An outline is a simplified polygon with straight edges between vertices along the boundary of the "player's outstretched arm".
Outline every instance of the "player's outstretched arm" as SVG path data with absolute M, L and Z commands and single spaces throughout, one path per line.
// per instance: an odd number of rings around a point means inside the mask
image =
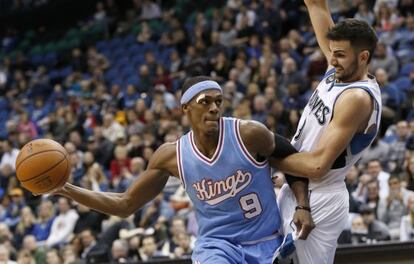
M 170 174 L 175 174 L 176 168 L 175 155 L 175 144 L 171 143 L 166 143 L 159 148 L 153 155 L 149 162 L 148 167 L 130 187 L 123 193 L 99 192 L 93 191 L 70 184 L 66 183 L 62 189 L 54 193 L 65 196 L 97 211 L 108 214 L 123 217 L 127 217 L 151 200 L 162 191 L 167 181 Z
M 332 167 L 335 161 L 350 143 L 354 135 L 358 132 L 363 132 L 372 112 L 374 102 L 371 98 L 369 94 L 361 89 L 348 89 L 339 98 L 334 108 L 334 116 L 327 128 L 321 136 L 316 149 L 311 152 L 302 152 L 291 155 L 282 160 L 271 159 L 271 163 L 276 166 L 281 170 L 291 174 L 314 179 L 319 179 L 325 175 Z
M 332 28 L 334 25 L 326 0 L 305 0 L 305 2 L 310 18 L 312 25 L 316 35 L 319 46 L 324 54 L 327 60 L 329 65 L 331 54 L 328 37 L 326 36 L 330 28 Z

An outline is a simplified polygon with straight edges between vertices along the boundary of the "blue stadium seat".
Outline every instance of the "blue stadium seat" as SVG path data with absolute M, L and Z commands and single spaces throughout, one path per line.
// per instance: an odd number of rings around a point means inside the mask
M 36 66 L 38 66 L 42 64 L 43 60 L 42 56 L 40 55 L 35 55 L 31 56 L 29 60 L 31 65 Z
M 139 54 L 143 53 L 143 47 L 141 45 L 137 44 L 134 44 L 130 46 L 127 50 L 129 56 L 135 56 Z
M 4 122 L 8 120 L 9 116 L 9 111 L 8 111 L 2 110 L 4 111 L 0 111 L 0 122 Z
M 404 92 L 408 91 L 411 86 L 411 81 L 409 77 L 401 77 L 392 82 L 398 89 L 400 91 L 404 91 Z
M 96 49 L 101 53 L 105 51 L 110 50 L 110 46 L 108 41 L 104 40 L 97 42 L 96 45 Z
M 43 64 L 47 66 L 48 67 L 52 67 L 56 65 L 57 63 L 57 54 L 54 52 L 50 52 L 46 54 L 43 58 Z
M 110 40 L 110 44 L 109 44 L 111 49 L 117 49 L 122 46 L 122 39 L 118 37 L 115 37 L 117 38 L 112 38 L 114 39 Z
M 402 76 L 407 76 L 411 73 L 410 72 L 414 70 L 414 63 L 409 63 L 405 64 L 401 67 L 399 75 Z
M 128 34 L 130 35 L 125 36 L 122 41 L 124 46 L 128 46 L 126 47 L 133 45 L 136 41 L 136 37 L 132 34 Z
M 143 48 L 144 52 L 151 51 L 155 53 L 156 51 L 157 53 L 158 45 L 150 41 L 148 42 L 147 42 L 143 44 Z
M 104 78 L 106 82 L 109 82 L 114 79 L 118 77 L 119 73 L 118 74 L 118 69 L 114 67 L 112 67 L 104 73 Z
M 138 74 L 136 69 L 133 66 L 127 65 L 126 66 L 119 69 L 120 75 L 121 76 L 125 79 L 129 78 L 131 76 L 136 75 Z
M 62 69 L 61 69 L 60 73 L 60 77 L 63 78 L 65 78 L 73 72 L 73 70 L 71 66 L 68 66 L 66 67 Z
M 135 75 L 128 77 L 125 82 L 126 85 L 131 84 L 137 87 L 138 87 L 140 83 L 140 79 L 138 75 L 136 73 Z
M 60 71 L 56 69 L 53 69 L 49 71 L 48 74 L 49 79 L 53 82 L 54 81 L 60 78 Z
M 8 109 L 9 109 L 9 104 L 8 100 L 3 97 L 0 97 L 0 112 L 5 111 Z

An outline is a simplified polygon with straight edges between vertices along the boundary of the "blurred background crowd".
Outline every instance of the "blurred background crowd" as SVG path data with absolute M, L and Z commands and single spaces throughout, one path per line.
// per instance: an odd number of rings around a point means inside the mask
M 78 1 L 18 0 L 1 0 L 0 5 L 0 22 L 4 22 L 0 30 L 0 263 L 62 263 L 147 261 L 152 259 L 189 258 L 197 234 L 197 224 L 191 204 L 178 179 L 170 178 L 164 191 L 153 201 L 127 219 L 103 215 L 59 196 L 33 196 L 21 187 L 15 177 L 15 161 L 20 148 L 34 138 L 52 138 L 62 143 L 69 153 L 72 167 L 70 182 L 93 190 L 123 192 L 144 170 L 154 150 L 164 142 L 173 142 L 190 130 L 188 121 L 181 111 L 179 103 L 181 85 L 188 76 L 209 75 L 220 83 L 224 91 L 224 116 L 258 120 L 274 131 L 290 139 L 295 131 L 301 112 L 328 66 L 319 48 L 302 0 L 226 0 L 202 1 L 180 0 L 173 1 L 131 0 L 80 1 L 81 9 L 74 9 Z M 345 178 L 350 195 L 350 211 L 349 228 L 340 236 L 339 243 L 348 244 L 373 243 L 380 241 L 407 241 L 414 237 L 414 0 L 328 0 L 335 22 L 347 17 L 363 19 L 377 30 L 380 40 L 371 64 L 371 73 L 375 75 L 381 87 L 383 100 L 382 127 L 380 133 L 368 151 Z M 275 171 L 275 189 L 277 193 L 284 180 L 282 173 Z M 33 23 L 31 17 L 41 18 Z

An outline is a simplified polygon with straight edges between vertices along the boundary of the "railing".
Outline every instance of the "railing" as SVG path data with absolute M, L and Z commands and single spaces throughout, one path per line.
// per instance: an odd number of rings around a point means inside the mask
M 347 263 L 358 264 L 369 264 L 373 263 L 378 264 L 414 264 L 414 241 L 409 242 L 384 242 L 373 244 L 366 244 L 350 245 L 348 246 L 342 245 L 338 247 L 335 258 L 335 264 L 343 264 Z
M 340 245 L 336 251 L 335 264 L 374 264 L 414 264 L 414 241 L 401 243 L 399 242 L 384 242 L 373 244 L 345 245 Z M 191 259 L 184 259 L 182 260 L 155 260 L 144 262 L 128 263 L 131 264 L 139 264 L 143 263 L 154 264 L 191 264 Z

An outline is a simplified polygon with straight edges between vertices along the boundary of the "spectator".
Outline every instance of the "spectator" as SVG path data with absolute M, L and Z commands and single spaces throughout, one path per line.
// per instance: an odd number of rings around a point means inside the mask
M 36 219 L 30 207 L 26 206 L 21 209 L 19 222 L 17 223 L 15 232 L 14 237 L 15 245 L 19 248 L 21 248 L 24 236 L 33 234 Z
M 376 179 L 379 183 L 380 198 L 381 197 L 387 197 L 389 192 L 388 181 L 390 175 L 388 172 L 384 171 L 381 164 L 379 160 L 372 160 L 367 163 L 366 170 L 366 172 L 374 179 Z
M 45 264 L 46 262 L 46 253 L 43 247 L 38 246 L 37 243 L 35 236 L 31 235 L 26 235 L 23 239 L 22 249 L 27 251 L 34 259 L 36 264 Z
M 126 147 L 127 146 L 119 146 L 119 145 L 115 147 L 114 153 L 115 159 L 111 161 L 111 167 L 110 165 L 111 173 L 111 183 L 116 187 L 121 179 L 121 176 L 128 172 L 130 172 L 130 164 L 131 160 L 128 156 L 128 151 Z
M 114 115 L 110 113 L 108 113 L 104 115 L 102 135 L 106 138 L 112 142 L 115 142 L 118 136 L 123 135 L 125 134 L 125 130 L 123 126 L 117 121 L 114 119 Z
M 351 194 L 357 190 L 359 182 L 358 180 L 359 172 L 358 168 L 354 165 L 349 172 L 346 175 L 345 181 L 347 189 L 349 194 Z M 357 201 L 353 195 L 349 195 L 350 200 L 349 203 L 349 207 L 350 205 L 349 211 L 352 212 L 357 213 L 361 203 L 358 200 Z
M 230 20 L 225 20 L 222 22 L 221 29 L 219 32 L 219 43 L 224 46 L 227 47 L 231 47 L 235 41 L 237 36 L 237 32 L 234 28 Z
M 406 241 L 414 239 L 414 195 L 410 194 L 408 201 L 408 214 L 402 217 L 401 221 L 400 238 L 401 241 Z
M 96 161 L 100 164 L 104 166 L 105 169 L 108 169 L 110 167 L 110 163 L 112 159 L 115 145 L 112 141 L 103 136 L 103 128 L 99 126 L 98 126 L 94 128 L 94 134 L 93 136 L 89 136 L 87 140 L 87 149 L 93 153 Z
M 106 191 L 108 188 L 108 181 L 102 167 L 99 163 L 95 162 L 94 157 L 92 152 L 88 151 L 84 153 L 83 158 L 84 170 L 83 168 L 84 174 L 82 178 L 81 177 L 80 185 L 86 188 L 97 191 Z
M 127 244 L 124 240 L 118 239 L 112 243 L 111 252 L 111 263 L 128 263 L 130 260 L 128 256 L 129 249 L 128 242 Z
M 26 250 L 22 249 L 19 253 L 17 259 L 17 263 L 20 264 L 37 264 L 35 259 L 28 250 Z
M 178 247 L 175 248 L 174 253 L 174 257 L 172 258 L 190 258 L 192 253 L 192 248 L 191 244 L 190 235 L 186 233 L 181 233 L 177 235 L 178 243 Z
M 7 190 L 17 185 L 17 179 L 16 179 L 14 170 L 10 164 L 6 163 L 0 167 L 0 187 L 3 191 L 3 193 L 2 197 L 4 194 L 4 192 L 7 192 Z
M 76 248 L 75 250 L 75 246 L 71 244 L 67 244 L 63 249 L 63 264 L 71 264 L 79 262 L 81 262 L 78 255 L 79 255 Z
M 303 76 L 301 76 L 300 72 L 297 71 L 297 66 L 295 61 L 290 57 L 287 57 L 283 62 L 282 73 L 280 77 L 279 83 L 281 91 L 282 89 L 283 94 L 280 95 L 286 95 L 288 92 L 288 88 L 290 84 L 298 84 L 299 86 L 299 91 L 302 91 Z
M 390 235 L 387 227 L 384 223 L 380 221 L 375 219 L 375 213 L 373 208 L 367 205 L 362 205 L 359 211 L 363 219 L 364 224 L 368 227 L 368 231 L 366 237 L 366 242 L 369 243 L 374 243 L 379 241 L 383 241 L 390 240 Z
M 165 259 L 169 257 L 163 255 L 158 249 L 157 251 L 157 246 L 155 237 L 152 235 L 147 235 L 142 238 L 142 245 L 139 251 L 141 258 L 144 261 L 148 261 L 156 259 L 160 259 L 164 258 Z
M 393 172 L 398 173 L 402 172 L 403 166 L 406 156 L 406 145 L 408 141 L 409 136 L 410 136 L 408 127 L 408 123 L 405 121 L 399 121 L 396 125 L 396 135 L 397 137 L 395 141 L 390 142 L 389 162 L 388 166 L 390 171 Z
M 16 264 L 18 263 L 10 259 L 10 251 L 8 247 L 7 249 L 7 246 L 3 244 L 0 244 L 0 263 L 11 264 Z
M 103 55 L 97 52 L 97 51 L 95 47 L 89 47 L 87 51 L 87 64 L 89 72 L 93 72 L 97 69 L 102 70 L 102 71 L 106 70 L 109 66 L 110 65 L 108 59 Z
M 358 10 L 356 14 L 355 13 L 354 18 L 365 21 L 366 22 L 370 25 L 372 26 L 374 24 L 375 18 L 374 13 L 370 10 L 368 6 L 365 2 L 361 2 L 358 6 Z
M 90 229 L 94 234 L 98 234 L 101 230 L 101 224 L 104 218 L 105 218 L 104 215 L 98 212 L 94 211 L 87 207 L 80 204 L 77 205 L 77 210 L 76 210 L 79 216 L 79 217 L 76 222 L 73 233 L 77 234 L 81 233 L 84 230 Z
M 142 3 L 141 9 L 141 13 L 140 18 L 144 20 L 156 19 L 161 17 L 161 9 L 158 4 L 151 0 L 143 0 Z
M 409 122 L 410 134 L 410 135 L 407 141 L 406 147 L 407 149 L 407 151 L 412 152 L 414 149 L 414 120 L 412 120 Z M 414 78 L 414 69 L 412 72 Z
M 8 141 L 9 140 L 5 140 L 2 142 L 2 146 L 3 154 L 1 158 L 0 164 L 0 168 L 7 164 L 10 166 L 11 166 L 12 170 L 15 171 L 15 164 L 19 150 L 13 146 L 12 142 Z
M 373 209 L 373 211 L 375 215 L 375 219 L 378 219 L 379 212 L 380 192 L 380 186 L 378 181 L 374 179 L 370 179 L 366 184 L 366 193 L 363 198 L 362 200 L 358 200 L 361 202 L 361 206 L 368 206 Z
M 404 189 L 402 189 L 400 181 L 398 177 L 394 175 L 391 175 L 388 181 L 389 185 L 389 194 L 387 198 L 380 201 L 379 207 L 379 211 L 378 219 L 385 223 L 388 227 L 391 239 L 392 240 L 399 240 L 400 234 L 400 226 L 402 217 L 407 214 L 407 201 L 410 194 Z
M 259 21 L 259 25 L 260 31 L 264 34 L 266 34 L 272 36 L 277 39 L 279 38 L 281 34 L 281 30 L 279 25 L 281 24 L 281 17 L 280 12 L 282 11 L 275 6 L 273 1 L 269 0 L 265 0 L 263 3 L 263 7 L 260 8 L 257 17 Z
M 63 260 L 58 250 L 54 248 L 52 248 L 48 250 L 46 254 L 46 263 L 49 264 L 60 264 L 64 261 Z
M 388 52 L 387 47 L 385 44 L 380 42 L 378 44 L 371 62 L 371 69 L 370 67 L 371 72 L 376 72 L 378 68 L 383 68 L 388 75 L 391 80 L 397 77 L 398 69 L 399 65 L 397 60 L 394 55 L 390 54 L 390 52 Z
M 52 225 L 54 220 L 55 220 L 55 212 L 52 201 L 47 199 L 43 199 L 45 200 L 42 200 L 38 208 L 38 217 L 33 229 L 33 235 L 35 236 L 36 240 L 42 243 L 49 237 L 51 230 Z
M 4 222 L 12 229 L 14 229 L 20 219 L 20 212 L 26 205 L 25 196 L 24 198 L 23 190 L 20 188 L 14 188 L 10 190 L 9 195 L 11 197 L 11 201 L 7 208 L 6 213 L 5 221 Z
M 379 135 L 373 140 L 373 141 L 366 151 L 363 153 L 360 162 L 362 164 L 367 164 L 369 161 L 374 160 L 379 160 L 382 165 L 382 166 L 386 166 L 388 162 L 389 156 L 388 157 L 389 153 L 390 146 L 381 139 Z
M 99 259 L 101 261 L 105 259 L 109 259 L 108 258 L 107 246 L 99 244 L 97 240 L 96 241 L 96 236 L 91 229 L 85 229 L 79 234 L 81 243 L 83 250 L 81 251 L 80 258 L 89 262 L 91 258 Z
M 38 135 L 37 129 L 36 128 L 34 122 L 30 120 L 29 114 L 26 112 L 22 112 L 19 117 L 19 121 L 17 127 L 19 133 L 24 133 L 28 135 L 29 137 L 30 138 L 35 139 Z
M 58 210 L 59 212 L 52 224 L 50 234 L 46 241 L 46 246 L 50 248 L 51 247 L 60 247 L 69 242 L 70 235 L 72 234 L 74 227 L 79 216 L 77 212 L 73 208 L 72 210 L 68 199 L 64 197 L 60 197 L 58 200 Z M 48 253 L 48 264 L 49 262 L 49 251 Z M 51 253 L 51 257 L 54 258 L 53 253 Z
M 406 167 L 405 178 L 406 189 L 410 191 L 414 191 L 414 157 L 412 154 L 408 159 L 408 163 Z
M 186 223 L 185 221 L 182 217 L 176 216 L 172 218 L 171 223 L 169 230 L 171 237 L 165 246 L 169 251 L 170 254 L 177 255 L 181 256 L 181 255 L 190 250 L 188 247 L 192 247 L 190 245 L 186 246 L 184 246 L 188 249 L 184 250 L 182 249 L 177 252 L 176 253 L 176 249 L 180 246 L 180 237 L 178 236 L 181 234 L 187 234 L 186 227 Z M 190 244 L 194 242 L 191 241 L 191 237 L 188 237 L 189 241 L 187 242 Z M 185 243 L 185 241 L 181 241 L 181 242 Z M 186 238 L 181 238 L 181 239 L 185 239 Z
M 387 126 L 388 125 L 399 116 L 400 111 L 402 107 L 401 104 L 404 98 L 403 96 L 396 86 L 388 81 L 388 75 L 383 68 L 379 68 L 375 71 L 375 75 L 380 86 L 382 92 L 381 96 L 383 104 L 383 114 L 382 119 L 383 123 Z
M 351 232 L 351 241 L 350 241 L 352 244 L 367 243 L 368 227 L 365 223 L 363 217 L 359 215 L 355 215 L 352 221 Z

